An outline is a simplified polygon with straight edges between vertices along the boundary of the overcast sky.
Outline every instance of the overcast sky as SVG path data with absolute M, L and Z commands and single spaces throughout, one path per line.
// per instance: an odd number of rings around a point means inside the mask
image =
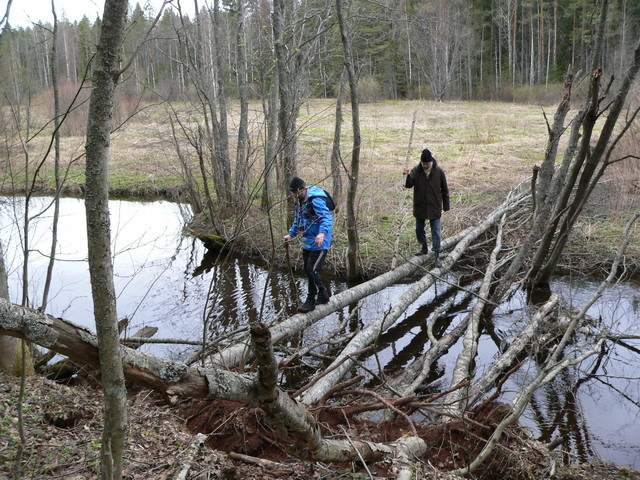
M 53 18 L 52 13 L 51 0 L 13 0 L 9 18 L 11 25 L 15 27 L 26 27 L 36 22 L 52 22 Z M 85 15 L 92 21 L 102 14 L 104 6 L 104 0 L 54 0 L 58 19 L 65 18 L 72 22 L 79 21 Z M 155 13 L 162 4 L 162 0 L 129 0 L 130 11 L 137 2 L 143 7 L 148 3 Z M 0 17 L 3 16 L 6 10 L 7 0 L 0 0 Z M 193 5 L 193 3 L 188 1 L 182 1 L 183 10 L 189 15 L 189 8 L 185 8 Z M 202 5 L 206 2 L 198 2 Z

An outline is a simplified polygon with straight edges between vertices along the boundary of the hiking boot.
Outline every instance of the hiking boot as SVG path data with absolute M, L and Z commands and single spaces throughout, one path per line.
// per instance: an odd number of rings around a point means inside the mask
M 436 268 L 440 268 L 442 267 L 442 263 L 440 259 L 440 252 L 435 252 L 434 261 L 434 265 Z
M 325 304 L 329 302 L 331 294 L 330 296 L 329 292 L 325 289 L 323 289 L 318 292 L 316 303 L 319 304 Z
M 427 244 L 423 244 L 422 249 L 416 252 L 415 253 L 416 256 L 424 255 L 428 254 L 428 248 Z
M 305 301 L 297 310 L 301 313 L 307 313 L 314 310 L 316 304 L 315 295 L 308 295 Z

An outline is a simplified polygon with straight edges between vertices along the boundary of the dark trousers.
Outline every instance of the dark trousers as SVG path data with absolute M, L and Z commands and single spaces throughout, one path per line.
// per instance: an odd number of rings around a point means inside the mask
M 440 219 L 435 219 L 433 220 L 429 220 L 431 233 L 432 243 L 432 250 L 435 252 L 439 252 L 442 250 L 441 245 L 441 234 Z M 419 243 L 423 245 L 427 245 L 427 239 L 425 231 L 426 221 L 425 219 L 416 218 L 416 236 Z
M 311 250 L 303 249 L 303 256 L 304 268 L 308 278 L 308 295 L 315 295 L 319 292 L 326 289 L 320 275 L 328 250 Z

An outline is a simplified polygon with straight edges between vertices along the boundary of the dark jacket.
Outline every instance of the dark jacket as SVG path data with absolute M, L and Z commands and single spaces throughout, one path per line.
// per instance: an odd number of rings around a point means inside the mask
M 413 188 L 413 216 L 417 218 L 432 220 L 440 218 L 443 210 L 448 212 L 450 204 L 449 192 L 445 174 L 438 165 L 434 159 L 428 179 L 421 164 L 413 167 L 406 177 L 405 188 Z

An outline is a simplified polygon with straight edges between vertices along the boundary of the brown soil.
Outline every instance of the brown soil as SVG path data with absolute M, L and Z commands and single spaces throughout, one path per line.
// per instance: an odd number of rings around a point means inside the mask
M 186 472 L 185 479 L 354 479 L 395 478 L 387 461 L 368 464 L 369 475 L 362 464 L 326 464 L 300 461 L 288 454 L 265 420 L 262 410 L 224 401 L 188 400 L 172 406 L 154 392 L 139 391 L 130 395 L 128 409 L 130 422 L 125 456 L 125 478 L 130 480 L 153 479 L 175 479 Z M 64 386 L 41 377 L 27 378 L 22 404 L 24 432 L 24 441 L 20 474 L 15 473 L 16 458 L 20 442 L 17 413 L 20 379 L 0 374 L 0 478 L 45 479 L 61 478 L 75 480 L 97 478 L 102 420 L 101 392 L 88 377 L 75 386 Z M 544 447 L 528 438 L 525 431 L 515 427 L 507 436 L 507 440 L 473 477 L 488 480 L 496 479 L 611 480 L 625 479 L 640 480 L 640 474 L 600 463 L 561 468 L 551 475 L 549 457 Z M 463 466 L 477 454 L 493 428 L 508 411 L 506 405 L 493 403 L 479 407 L 467 423 L 455 422 L 416 426 L 419 435 L 428 442 L 428 452 L 416 462 L 421 470 L 420 478 L 454 479 L 446 471 Z M 316 412 L 326 434 L 347 433 L 350 437 L 382 442 L 393 441 L 408 431 L 403 421 L 380 424 L 348 418 L 331 410 L 323 409 Z M 206 433 L 206 447 L 199 449 L 196 434 Z

